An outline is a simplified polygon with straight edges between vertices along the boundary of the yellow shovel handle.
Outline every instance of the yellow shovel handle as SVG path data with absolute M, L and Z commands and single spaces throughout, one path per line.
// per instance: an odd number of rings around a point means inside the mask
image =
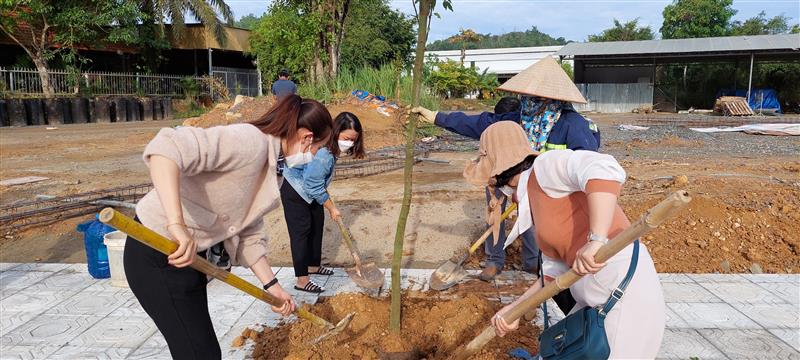
M 134 239 L 164 254 L 168 255 L 172 253 L 178 248 L 178 244 L 161 235 L 112 208 L 106 208 L 100 212 L 100 221 L 116 229 L 125 233 Z M 221 269 L 202 258 L 196 256 L 190 266 L 204 274 L 209 275 L 275 307 L 281 307 L 284 302 L 266 291 L 227 271 Z M 331 323 L 299 307 L 296 311 L 297 316 L 312 322 L 322 327 L 330 329 L 334 327 Z

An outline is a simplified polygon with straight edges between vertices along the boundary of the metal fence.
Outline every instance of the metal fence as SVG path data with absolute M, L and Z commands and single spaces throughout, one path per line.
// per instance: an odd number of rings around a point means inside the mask
M 573 104 L 577 111 L 591 111 L 605 113 L 628 113 L 642 106 L 653 106 L 653 84 L 649 83 L 637 83 L 615 84 L 591 83 L 593 84 L 576 84 L 576 85 L 587 101 L 587 104 Z
M 212 72 L 214 76 L 222 80 L 227 88 L 230 96 L 242 95 L 254 97 L 261 95 L 261 78 L 259 72 L 255 69 L 230 68 L 226 67 L 213 67 Z
M 85 72 L 77 73 L 61 70 L 49 70 L 48 75 L 51 86 L 54 90 L 55 95 L 73 95 L 81 93 L 96 95 L 182 96 L 184 92 L 181 80 L 188 77 L 179 75 L 107 72 Z M 14 95 L 42 95 L 43 91 L 41 77 L 36 69 L 12 68 L 14 69 L 0 68 L 0 93 Z M 204 91 L 201 82 L 200 90 Z M 201 78 L 193 77 L 196 81 Z

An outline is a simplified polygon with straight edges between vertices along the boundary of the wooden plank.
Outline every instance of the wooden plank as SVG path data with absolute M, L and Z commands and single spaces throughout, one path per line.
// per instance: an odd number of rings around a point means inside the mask
M 27 176 L 29 177 L 24 177 L 8 179 L 6 180 L 0 181 L 0 186 L 11 186 L 31 183 L 43 181 L 50 178 L 35 176 Z

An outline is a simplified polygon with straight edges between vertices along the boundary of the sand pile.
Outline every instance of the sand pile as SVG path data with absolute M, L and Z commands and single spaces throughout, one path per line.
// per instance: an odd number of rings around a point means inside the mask
M 472 294 L 448 300 L 438 300 L 430 297 L 414 298 L 406 297 L 403 301 L 403 330 L 400 336 L 390 334 L 388 330 L 390 298 L 377 299 L 361 294 L 342 294 L 322 299 L 309 310 L 327 319 L 340 319 L 350 312 L 357 312 L 348 330 L 315 346 L 307 342 L 321 334 L 322 330 L 307 322 L 284 324 L 274 329 L 266 329 L 256 336 L 256 345 L 251 356 L 257 359 L 375 359 L 390 358 L 398 352 L 412 353 L 411 359 L 443 359 L 457 347 L 470 341 L 488 324 L 490 318 L 502 305 L 498 302 L 492 302 Z M 535 354 L 539 329 L 525 322 L 518 331 L 504 338 L 496 338 L 472 359 L 508 359 L 507 352 L 520 346 Z

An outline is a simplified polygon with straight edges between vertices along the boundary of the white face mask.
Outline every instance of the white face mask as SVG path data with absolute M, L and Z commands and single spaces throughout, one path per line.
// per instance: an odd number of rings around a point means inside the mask
M 505 196 L 510 198 L 514 193 L 515 191 L 516 190 L 508 185 L 505 185 L 499 188 L 499 189 Z
M 354 146 L 354 141 L 346 140 L 338 140 L 338 145 L 341 152 L 346 152 Z
M 299 153 L 289 156 L 285 157 L 285 162 L 288 167 L 292 168 L 304 165 L 312 161 L 314 155 L 310 152 L 302 152 L 304 153 Z

